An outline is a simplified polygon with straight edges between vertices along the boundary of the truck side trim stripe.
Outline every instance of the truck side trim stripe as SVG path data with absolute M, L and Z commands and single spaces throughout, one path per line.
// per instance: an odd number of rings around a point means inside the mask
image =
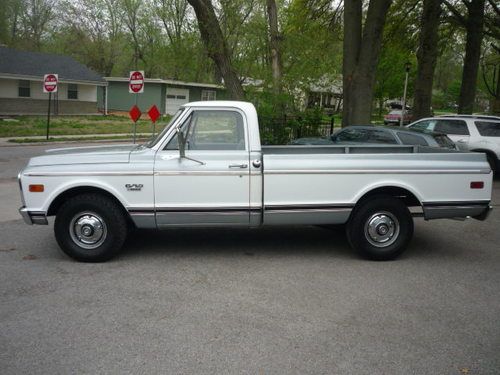
M 397 169 L 392 170 L 384 169 L 375 169 L 371 170 L 367 169 L 341 169 L 339 170 L 265 170 L 263 175 L 300 174 L 488 174 L 492 171 L 488 169 L 476 169 L 472 170 L 460 169 L 455 170 L 451 169 L 419 170 Z
M 139 172 L 127 171 L 122 172 L 102 171 L 96 171 L 92 172 L 27 172 L 23 174 L 26 176 L 42 176 L 46 177 L 63 176 L 151 176 L 154 174 L 151 172 Z
M 426 207 L 443 206 L 453 206 L 451 207 L 460 206 L 485 206 L 489 205 L 490 201 L 488 200 L 479 200 L 475 201 L 449 201 L 427 202 L 423 202 L 422 205 Z
M 244 207 L 172 207 L 142 208 L 126 208 L 130 213 L 149 212 L 224 212 L 247 211 L 261 211 L 261 208 L 251 208 L 246 206 Z
M 350 209 L 355 206 L 352 204 L 309 204 L 303 205 L 299 204 L 297 205 L 266 205 L 264 209 L 266 211 L 284 211 L 295 210 L 293 211 L 300 210 L 329 210 Z

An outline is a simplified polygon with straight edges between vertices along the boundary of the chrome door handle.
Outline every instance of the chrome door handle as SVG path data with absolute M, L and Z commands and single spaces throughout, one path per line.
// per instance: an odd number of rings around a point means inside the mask
M 236 168 L 243 169 L 248 168 L 248 164 L 231 164 L 227 167 L 232 168 Z

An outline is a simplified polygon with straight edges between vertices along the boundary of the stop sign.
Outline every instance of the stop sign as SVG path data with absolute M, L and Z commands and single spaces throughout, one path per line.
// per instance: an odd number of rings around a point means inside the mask
M 131 71 L 129 77 L 129 93 L 142 93 L 144 90 L 144 71 Z
M 43 92 L 46 93 L 52 93 L 57 92 L 58 76 L 58 74 L 45 74 L 44 77 L 43 88 Z

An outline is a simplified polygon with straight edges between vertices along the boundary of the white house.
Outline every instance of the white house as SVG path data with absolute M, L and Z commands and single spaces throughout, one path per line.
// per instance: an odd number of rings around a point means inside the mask
M 48 94 L 43 92 L 43 75 L 49 73 L 58 74 L 59 79 L 58 92 L 52 95 L 54 101 L 52 107 L 54 113 L 63 114 L 94 114 L 98 112 L 97 93 L 97 86 L 107 86 L 106 81 L 98 74 L 87 67 L 68 56 L 37 52 L 23 51 L 0 46 L 0 115 L 42 114 L 47 113 L 48 99 Z

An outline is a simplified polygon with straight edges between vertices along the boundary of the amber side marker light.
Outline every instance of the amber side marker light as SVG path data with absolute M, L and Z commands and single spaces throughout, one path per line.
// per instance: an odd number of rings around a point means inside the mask
M 482 181 L 474 181 L 470 183 L 470 188 L 473 189 L 483 189 L 484 187 L 484 182 Z
M 30 184 L 29 187 L 29 191 L 32 192 L 44 192 L 44 185 L 42 184 Z

